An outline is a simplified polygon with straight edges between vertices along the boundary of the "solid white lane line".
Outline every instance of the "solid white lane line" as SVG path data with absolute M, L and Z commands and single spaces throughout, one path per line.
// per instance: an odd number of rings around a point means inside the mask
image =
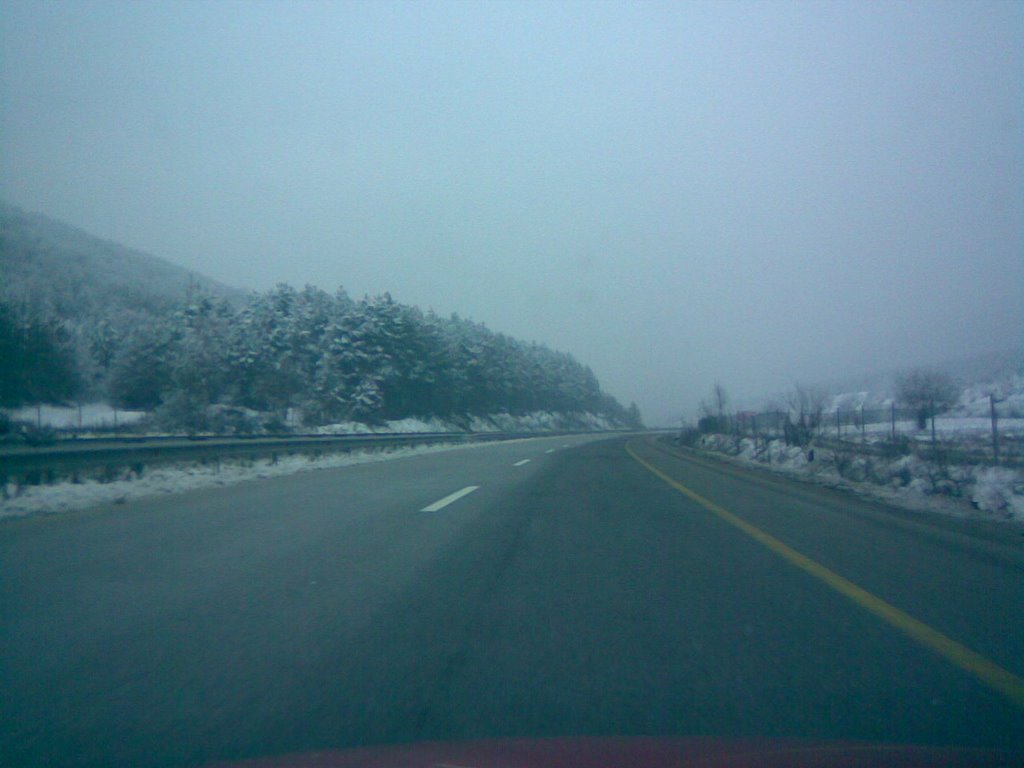
M 471 493 L 481 486 L 468 486 L 445 497 L 427 506 L 420 510 L 422 512 L 435 512 Z
M 522 460 L 514 463 L 513 466 L 517 466 L 516 467 L 524 465 L 532 460 L 528 459 L 524 459 Z

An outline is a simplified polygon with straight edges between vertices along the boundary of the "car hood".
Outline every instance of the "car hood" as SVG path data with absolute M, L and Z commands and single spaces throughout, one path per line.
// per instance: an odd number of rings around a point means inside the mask
M 1024 765 L 1024 753 L 982 749 L 852 742 L 757 739 L 732 740 L 703 737 L 681 738 L 642 738 L 572 738 L 419 743 L 334 751 L 321 751 L 216 764 L 217 768 L 411 768 L 608 768 L 640 766 L 647 768 L 719 767 L 738 768 L 849 768 L 870 766 L 912 768 L 939 766 L 946 768 Z

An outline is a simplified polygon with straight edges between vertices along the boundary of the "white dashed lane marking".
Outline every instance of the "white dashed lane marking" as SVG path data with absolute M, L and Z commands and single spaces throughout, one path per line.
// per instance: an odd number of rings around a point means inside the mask
M 553 449 L 548 449 L 544 452 L 547 454 L 550 454 L 554 452 L 555 449 L 551 448 Z
M 436 512 L 454 502 L 478 489 L 481 486 L 468 486 L 445 497 L 427 506 L 420 510 L 422 512 Z
M 528 459 L 523 459 L 513 464 L 513 466 L 517 466 L 516 467 L 524 465 L 532 460 Z

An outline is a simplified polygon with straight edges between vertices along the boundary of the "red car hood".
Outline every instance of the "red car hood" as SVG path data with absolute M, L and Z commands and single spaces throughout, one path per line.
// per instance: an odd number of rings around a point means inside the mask
M 691 738 L 570 738 L 527 740 L 493 740 L 447 743 L 433 742 L 337 751 L 324 751 L 218 764 L 222 768 L 393 768 L 598 768 L 639 767 L 648 768 L 725 768 L 862 768 L 870 766 L 909 768 L 976 768 L 986 766 L 1024 766 L 1024 753 L 965 748 L 786 740 L 729 740 L 695 736 Z

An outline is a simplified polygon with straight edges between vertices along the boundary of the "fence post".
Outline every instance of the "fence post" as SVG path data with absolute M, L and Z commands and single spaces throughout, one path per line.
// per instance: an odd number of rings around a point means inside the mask
M 990 394 L 990 408 L 994 460 L 998 463 L 999 461 L 999 447 L 997 425 L 997 415 L 995 405 L 995 399 L 994 394 Z

